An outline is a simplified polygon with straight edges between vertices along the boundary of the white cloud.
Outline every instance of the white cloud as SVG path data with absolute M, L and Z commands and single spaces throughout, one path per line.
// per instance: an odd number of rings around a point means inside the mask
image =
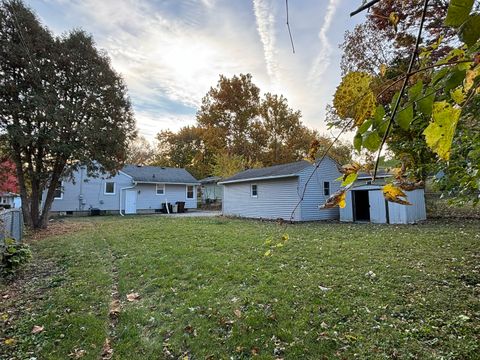
M 276 46 L 275 35 L 275 23 L 274 10 L 270 2 L 266 0 L 253 0 L 253 5 L 257 28 L 258 33 L 263 46 L 264 57 L 266 65 L 266 70 L 273 84 L 277 85 L 279 81 L 278 72 L 278 62 L 277 60 L 278 54 L 275 47 Z
M 322 26 L 318 34 L 318 37 L 320 41 L 320 49 L 317 56 L 314 61 L 310 71 L 309 78 L 310 84 L 314 86 L 318 85 L 321 80 L 323 75 L 330 65 L 332 52 L 332 46 L 328 38 L 327 33 L 330 29 L 333 20 L 338 6 L 339 6 L 341 0 L 329 0 L 326 12 L 324 17 Z

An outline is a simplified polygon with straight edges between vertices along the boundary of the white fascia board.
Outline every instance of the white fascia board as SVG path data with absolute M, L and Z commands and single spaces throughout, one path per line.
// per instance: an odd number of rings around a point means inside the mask
M 193 185 L 193 186 L 197 185 L 198 186 L 202 184 L 195 182 L 190 183 L 182 182 L 167 182 L 159 181 L 155 182 L 149 181 L 134 181 L 135 184 L 156 184 L 175 185 Z
M 274 179 L 290 178 L 300 176 L 297 174 L 289 174 L 287 175 L 278 175 L 274 176 L 258 177 L 254 178 L 242 179 L 227 181 L 218 182 L 219 185 L 229 184 L 234 183 L 247 182 L 258 181 Z

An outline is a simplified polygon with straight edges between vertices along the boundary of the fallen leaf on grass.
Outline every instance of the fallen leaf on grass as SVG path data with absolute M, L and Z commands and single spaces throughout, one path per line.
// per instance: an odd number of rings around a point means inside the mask
M 36 325 L 34 326 L 33 327 L 31 333 L 33 334 L 37 334 L 42 332 L 44 331 L 44 327 L 42 326 Z
M 86 356 L 86 351 L 82 349 L 74 349 L 73 352 L 68 355 L 68 356 L 73 358 L 76 359 L 82 358 L 85 354 Z
M 109 339 L 107 337 L 103 345 L 101 357 L 102 360 L 108 360 L 112 358 L 113 354 L 113 349 L 111 348 L 111 344 Z
M 252 346 L 251 351 L 252 356 L 257 356 L 259 353 L 259 348 L 257 347 L 253 347 Z
M 235 308 L 234 313 L 237 318 L 240 318 L 242 315 L 242 313 L 240 309 L 236 309 Z
M 116 318 L 118 317 L 120 313 L 120 309 L 121 305 L 119 300 L 115 300 L 110 303 L 110 309 L 109 314 L 111 318 Z
M 136 301 L 140 299 L 140 297 L 139 293 L 131 293 L 127 295 L 127 300 L 130 302 Z
M 12 338 L 8 338 L 4 340 L 4 344 L 9 346 L 14 345 L 16 341 L 14 341 L 16 340 Z

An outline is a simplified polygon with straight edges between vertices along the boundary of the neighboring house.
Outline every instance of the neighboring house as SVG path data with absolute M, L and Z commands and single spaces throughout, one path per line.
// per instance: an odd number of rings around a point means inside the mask
M 364 174 L 360 174 L 351 190 L 346 193 L 346 207 L 340 210 L 340 221 L 349 222 L 355 221 L 362 222 L 399 224 L 405 224 L 414 223 L 426 219 L 426 213 L 424 193 L 424 189 L 418 189 L 411 191 L 405 191 L 408 201 L 413 205 L 404 205 L 387 201 L 384 197 L 382 189 L 386 178 L 391 177 L 389 174 L 380 172 L 376 177 L 380 180 L 375 184 L 371 184 L 371 176 Z
M 327 156 L 315 171 L 316 165 L 305 161 L 301 161 L 264 168 L 246 170 L 218 183 L 224 186 L 224 193 L 222 207 L 223 214 L 229 216 L 237 216 L 251 218 L 278 219 L 297 221 L 305 221 L 335 219 L 339 219 L 339 212 L 338 208 L 320 210 L 319 207 L 324 204 L 326 199 L 340 188 L 340 182 L 335 180 L 341 175 L 338 169 L 338 164 Z M 305 186 L 311 175 L 311 178 L 306 187 Z
M 20 208 L 21 206 L 21 200 L 19 195 L 11 192 L 4 192 L 0 191 L 0 209 L 3 208 Z
M 161 212 L 166 203 L 174 205 L 178 202 L 184 202 L 186 209 L 197 208 L 197 191 L 198 181 L 184 169 L 146 166 L 127 165 L 114 176 L 105 175 L 97 177 L 87 177 L 87 171 L 83 168 L 74 173 L 73 181 L 62 181 L 56 192 L 51 209 L 52 213 L 65 213 L 69 214 L 86 213 L 93 211 L 103 211 L 107 213 L 115 213 L 128 214 Z
M 223 195 L 223 187 L 217 183 L 221 181 L 221 177 L 215 176 L 210 176 L 198 181 L 201 183 L 201 193 L 202 203 L 221 202 Z

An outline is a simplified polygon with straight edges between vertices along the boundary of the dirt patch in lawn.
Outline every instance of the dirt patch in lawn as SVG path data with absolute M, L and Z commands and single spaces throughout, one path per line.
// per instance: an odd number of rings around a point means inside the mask
M 31 242 L 36 241 L 55 236 L 65 235 L 83 230 L 90 229 L 94 226 L 91 222 L 83 221 L 73 221 L 55 220 L 51 221 L 46 229 L 39 229 L 34 231 L 30 231 L 27 233 L 26 240 L 27 242 Z

